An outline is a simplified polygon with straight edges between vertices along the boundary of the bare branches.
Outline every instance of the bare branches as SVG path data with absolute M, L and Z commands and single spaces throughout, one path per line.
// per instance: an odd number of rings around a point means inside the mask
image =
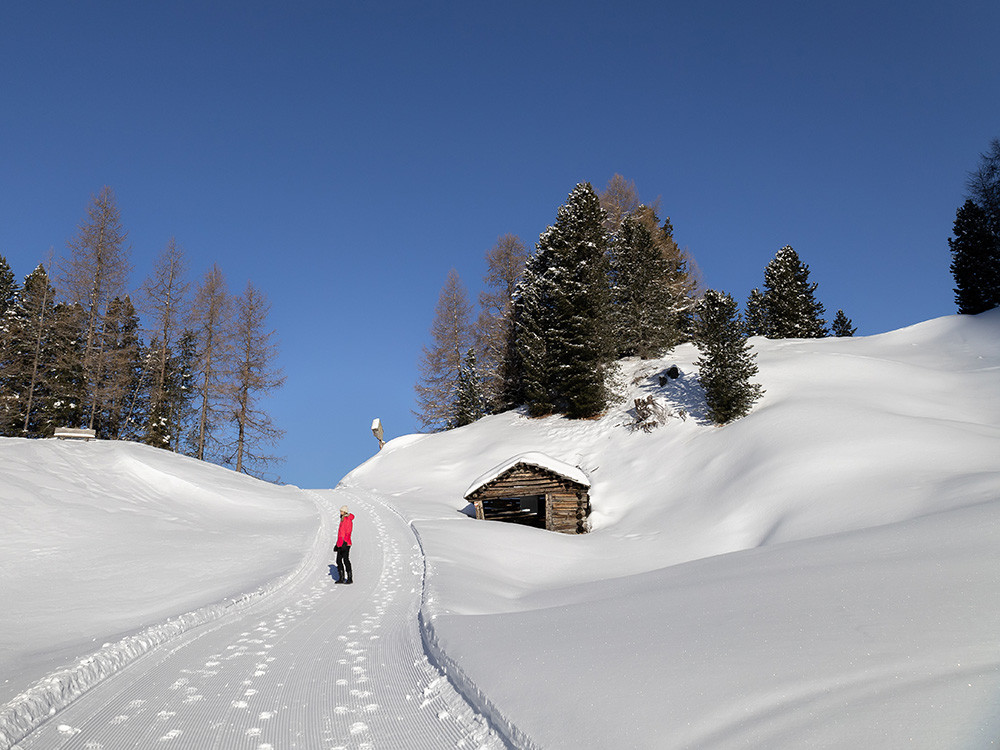
M 278 458 L 260 453 L 261 445 L 274 446 L 285 432 L 274 426 L 269 415 L 259 407 L 260 399 L 271 394 L 285 382 L 285 376 L 273 364 L 278 355 L 276 332 L 267 325 L 271 306 L 263 293 L 249 281 L 244 293 L 236 299 L 232 335 L 232 347 L 233 355 L 230 387 L 227 393 L 231 418 L 237 429 L 235 467 L 237 471 L 256 474 Z

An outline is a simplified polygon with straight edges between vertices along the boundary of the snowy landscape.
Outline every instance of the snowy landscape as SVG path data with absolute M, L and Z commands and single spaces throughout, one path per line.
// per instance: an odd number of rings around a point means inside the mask
M 749 416 L 720 428 L 708 423 L 691 343 L 658 360 L 624 360 L 618 374 L 622 399 L 599 419 L 576 421 L 506 412 L 449 432 L 399 437 L 329 490 L 276 486 L 151 447 L 124 442 L 0 439 L 0 582 L 0 750 L 39 748 L 536 748 L 985 748 L 1000 745 L 1000 309 L 974 316 L 949 316 L 868 337 L 752 341 L 764 394 Z M 473 518 L 465 491 L 513 457 L 530 451 L 581 472 L 590 482 L 591 534 L 575 536 Z M 354 514 L 354 586 L 336 586 L 333 549 L 339 507 L 346 504 Z M 652 395 L 666 419 L 649 432 L 635 428 L 634 399 Z M 673 364 L 681 376 L 662 385 L 658 375 Z

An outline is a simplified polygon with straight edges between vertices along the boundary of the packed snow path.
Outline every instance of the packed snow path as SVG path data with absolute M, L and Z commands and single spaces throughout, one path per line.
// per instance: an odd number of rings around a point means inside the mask
M 363 499 L 348 489 L 313 493 L 321 509 L 322 527 L 301 571 L 285 588 L 243 611 L 190 631 L 143 656 L 117 674 L 106 679 L 14 746 L 23 750 L 152 748 L 204 750 L 208 748 L 260 750 L 359 748 L 493 748 L 505 745 L 455 691 L 445 676 L 429 662 L 422 645 L 417 616 L 423 584 L 423 558 L 412 531 L 398 515 L 372 498 Z M 356 515 L 352 556 L 355 584 L 335 585 L 334 546 L 339 506 L 346 503 Z

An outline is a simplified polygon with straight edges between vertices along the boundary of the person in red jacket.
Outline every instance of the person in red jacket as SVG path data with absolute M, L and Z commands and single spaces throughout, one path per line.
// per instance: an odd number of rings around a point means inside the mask
M 337 553 L 336 561 L 338 572 L 338 579 L 335 583 L 348 584 L 353 583 L 352 568 L 349 555 L 352 542 L 351 535 L 355 516 L 350 513 L 346 505 L 340 509 L 340 523 L 338 533 L 337 543 L 334 549 Z

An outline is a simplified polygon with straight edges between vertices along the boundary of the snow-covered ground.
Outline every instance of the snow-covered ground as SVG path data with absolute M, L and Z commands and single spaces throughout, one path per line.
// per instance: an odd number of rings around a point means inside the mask
M 169 641 L 107 679 L 100 667 L 97 687 L 29 735 L 21 747 L 117 747 L 112 734 L 122 726 L 146 727 L 127 735 L 192 747 L 328 747 L 408 746 L 491 746 L 501 741 L 524 747 L 981 748 L 1000 743 L 1000 310 L 974 317 L 949 316 L 879 336 L 801 341 L 754 340 L 765 395 L 749 417 L 721 429 L 707 424 L 688 345 L 663 361 L 622 363 L 623 402 L 598 421 L 532 420 L 509 412 L 445 434 L 397 438 L 330 492 L 276 488 L 141 446 L 0 440 L 0 571 L 4 603 L 0 634 L 0 732 L 20 699 L 58 707 L 64 698 L 38 695 L 48 675 L 97 655 L 115 653 L 129 636 L 150 631 Z M 472 519 L 463 497 L 470 485 L 515 455 L 536 451 L 583 471 L 591 481 L 592 534 L 576 537 Z M 332 509 L 345 502 L 360 511 L 355 533 L 359 584 L 336 587 L 327 570 Z M 260 648 L 258 683 L 279 672 L 259 712 L 231 690 L 243 683 L 221 657 L 241 639 Z M 673 416 L 651 433 L 631 429 L 631 398 L 653 395 Z M 170 704 L 170 678 L 195 680 L 202 700 Z M 163 630 L 166 617 L 195 613 L 178 635 Z M 661 387 L 657 375 L 672 363 L 683 375 Z

